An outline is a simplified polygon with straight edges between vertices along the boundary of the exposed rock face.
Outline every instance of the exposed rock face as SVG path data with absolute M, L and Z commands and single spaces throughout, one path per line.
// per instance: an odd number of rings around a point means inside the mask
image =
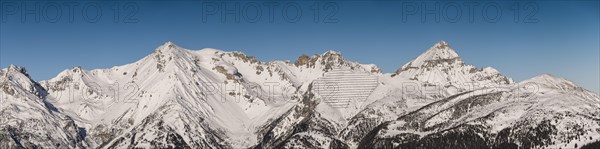
M 320 55 L 315 55 L 311 57 L 304 55 L 300 56 L 295 62 L 295 66 L 300 67 L 312 68 L 321 67 L 324 72 L 327 72 L 336 68 L 343 67 L 347 67 L 352 70 L 359 69 L 364 69 L 369 72 L 375 73 L 379 73 L 382 71 L 378 67 L 374 66 L 369 66 L 361 64 L 355 62 L 351 62 L 347 60 L 342 56 L 340 52 L 332 51 L 328 51 Z

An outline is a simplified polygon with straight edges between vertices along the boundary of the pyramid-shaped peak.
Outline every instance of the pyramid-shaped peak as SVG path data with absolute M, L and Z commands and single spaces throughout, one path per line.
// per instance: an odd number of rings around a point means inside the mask
M 17 72 L 27 75 L 27 70 L 23 67 L 22 67 L 12 64 L 11 63 L 7 69 L 7 71 Z
M 446 42 L 442 40 L 438 41 L 433 47 L 435 47 L 439 49 L 442 49 L 449 48 L 449 44 Z
M 173 51 L 178 49 L 182 49 L 181 48 L 172 42 L 171 41 L 167 41 L 167 42 L 157 48 L 155 51 L 156 52 L 163 53 L 161 52 Z
M 17 70 L 19 67 L 13 64 L 11 64 L 8 66 L 8 70 Z
M 418 58 L 427 58 L 424 60 L 431 60 L 446 59 L 450 59 L 454 58 L 459 57 L 457 53 L 451 48 L 447 42 L 443 41 L 440 41 L 436 43 L 426 51 L 419 56 Z
M 460 62 L 460 58 L 458 54 L 451 48 L 450 48 L 449 44 L 444 41 L 439 41 L 415 59 L 409 63 L 409 67 L 419 67 L 430 64 L 431 62 L 440 61 L 444 61 L 459 60 Z
M 1 70 L 2 77 L 12 76 L 17 75 L 22 75 L 30 79 L 30 77 L 25 67 L 19 66 L 12 64 L 8 67 L 6 68 Z
M 171 41 L 168 41 L 164 43 L 163 46 L 169 48 L 174 48 L 178 47 L 176 44 Z

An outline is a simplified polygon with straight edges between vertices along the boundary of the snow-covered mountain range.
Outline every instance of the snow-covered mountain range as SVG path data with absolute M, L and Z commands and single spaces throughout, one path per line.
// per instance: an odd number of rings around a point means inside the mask
M 600 137 L 600 96 L 564 79 L 545 74 L 518 83 L 491 67 L 480 68 L 466 64 L 446 42 L 440 41 L 413 60 L 405 64 L 394 73 L 383 73 L 376 65 L 353 62 L 343 57 L 340 52 L 330 51 L 312 56 L 302 55 L 295 61 L 280 61 L 262 62 L 241 52 L 227 52 L 215 49 L 188 50 L 169 42 L 158 47 L 149 55 L 134 63 L 105 69 L 84 70 L 80 67 L 64 70 L 52 79 L 38 82 L 31 79 L 25 68 L 12 65 L 0 71 L 0 146 L 11 148 L 519 148 L 573 148 L 598 146 Z

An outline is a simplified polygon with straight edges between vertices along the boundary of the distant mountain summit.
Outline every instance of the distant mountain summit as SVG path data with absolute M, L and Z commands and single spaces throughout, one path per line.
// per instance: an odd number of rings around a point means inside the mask
M 363 64 L 344 58 L 340 52 L 330 51 L 320 54 L 299 56 L 295 61 L 277 61 L 263 62 L 241 52 L 228 52 L 216 49 L 187 50 L 169 41 L 159 46 L 147 56 L 133 63 L 105 69 L 88 70 L 78 67 L 65 70 L 52 79 L 38 82 L 31 79 L 25 68 L 12 65 L 0 71 L 0 146 L 11 148 L 406 148 L 569 148 L 573 148 L 598 141 L 600 135 L 600 100 L 598 94 L 590 92 L 565 79 L 544 75 L 517 83 L 491 67 L 481 68 L 465 64 L 447 42 L 440 41 L 394 73 L 384 75 L 375 64 Z
M 437 85 L 447 87 L 455 87 L 462 91 L 482 87 L 492 87 L 514 83 L 512 79 L 503 75 L 498 71 L 491 67 L 481 68 L 471 65 L 466 65 L 456 52 L 451 48 L 449 44 L 443 41 L 439 41 L 430 48 L 413 60 L 402 66 L 394 75 L 401 77 L 419 81 L 431 85 Z
M 424 68 L 431 67 L 439 65 L 448 64 L 452 64 L 456 63 L 460 65 L 464 64 L 459 56 L 449 45 L 449 44 L 444 41 L 439 41 L 430 48 L 413 60 L 402 67 L 402 69 L 417 68 Z

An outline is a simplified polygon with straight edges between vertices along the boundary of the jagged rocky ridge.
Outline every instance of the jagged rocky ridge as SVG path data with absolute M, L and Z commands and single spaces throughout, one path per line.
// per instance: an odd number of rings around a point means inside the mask
M 36 82 L 31 80 L 25 68 L 12 65 L 7 68 L 0 70 L 0 107 L 0 130 L 0 146 L 9 148 L 83 148 L 88 146 L 84 140 L 86 134 L 84 130 L 78 126 L 72 118 L 59 112 L 54 106 L 46 100 L 47 92 Z
M 2 118 L 0 142 L 2 146 L 33 148 L 313 148 L 470 148 L 555 147 L 570 148 L 594 142 L 600 138 L 600 100 L 597 93 L 590 92 L 569 81 L 548 75 L 544 75 L 517 83 L 490 67 L 480 68 L 465 64 L 455 51 L 445 42 L 440 41 L 413 60 L 403 66 L 395 73 L 383 74 L 377 66 L 349 61 L 338 52 L 332 51 L 312 56 L 302 55 L 295 62 L 283 61 L 262 62 L 241 52 L 226 52 L 214 49 L 188 50 L 169 42 L 157 48 L 153 53 L 134 63 L 107 69 L 84 70 L 80 67 L 66 70 L 53 79 L 37 82 L 30 79 L 24 68 L 12 66 L 1 71 L 0 94 Z M 366 85 L 376 85 L 366 99 L 355 98 L 341 107 L 325 102 L 330 96 L 319 91 L 319 80 L 338 69 L 350 75 L 367 74 L 379 81 L 339 86 L 355 88 Z

